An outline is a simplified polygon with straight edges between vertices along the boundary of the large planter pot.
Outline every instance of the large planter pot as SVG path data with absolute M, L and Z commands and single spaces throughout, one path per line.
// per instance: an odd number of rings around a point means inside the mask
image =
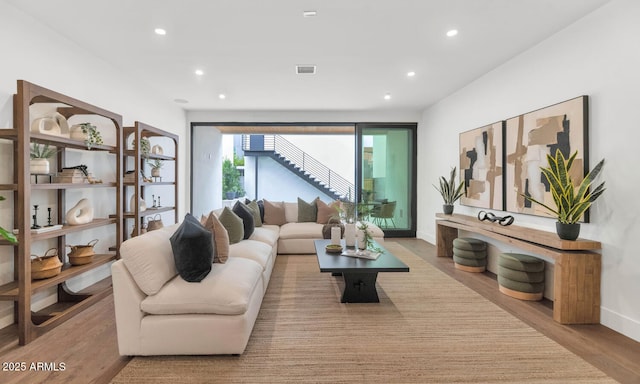
M 49 161 L 45 158 L 36 158 L 30 160 L 30 173 L 33 174 L 48 174 L 50 170 L 50 166 Z
M 575 240 L 578 238 L 580 230 L 580 223 L 568 224 L 564 223 L 556 222 L 556 230 L 559 237 L 564 240 Z
M 236 192 L 227 192 L 225 193 L 227 200 L 231 200 L 235 198 L 236 196 Z
M 453 214 L 454 209 L 454 205 L 450 204 L 444 204 L 443 207 L 443 212 L 448 215 Z

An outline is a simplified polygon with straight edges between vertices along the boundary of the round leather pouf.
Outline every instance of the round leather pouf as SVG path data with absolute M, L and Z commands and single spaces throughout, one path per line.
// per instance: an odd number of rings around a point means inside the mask
M 507 268 L 502 266 L 498 266 L 498 275 L 513 281 L 529 283 L 543 283 L 545 277 L 544 272 L 530 272 L 518 271 Z
M 509 269 L 517 271 L 530 272 L 540 272 L 544 271 L 544 261 L 538 258 L 532 256 L 514 253 L 503 253 L 499 255 L 498 261 L 498 265 Z
M 483 241 L 478 239 L 472 238 L 457 238 L 453 240 L 453 247 L 460 250 L 477 251 L 481 251 L 486 250 L 487 244 Z
M 453 257 L 454 262 L 458 264 L 474 267 L 484 267 L 487 265 L 487 261 L 485 257 L 485 259 L 474 259 L 462 258 L 455 255 Z
M 453 255 L 456 256 L 469 259 L 486 259 L 487 255 L 487 254 L 486 250 L 480 251 L 472 251 L 460 249 L 454 247 L 453 250 Z

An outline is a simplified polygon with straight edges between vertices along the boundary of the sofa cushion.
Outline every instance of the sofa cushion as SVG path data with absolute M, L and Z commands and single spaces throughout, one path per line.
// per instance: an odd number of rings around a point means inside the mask
M 254 219 L 253 214 L 249 208 L 246 205 L 239 201 L 234 204 L 232 211 L 242 219 L 244 231 L 243 235 L 243 239 L 248 239 L 254 231 L 255 227 Z
M 213 262 L 213 234 L 201 225 L 198 220 L 189 213 L 187 213 L 182 223 L 170 238 L 170 241 L 177 270 L 180 276 L 185 280 L 189 282 L 199 282 L 207 276 L 211 270 L 211 265 Z
M 317 209 L 317 218 L 316 222 L 320 224 L 324 224 L 328 223 L 329 219 L 333 217 L 339 217 L 339 210 L 338 210 L 340 202 L 338 201 L 334 201 L 329 204 L 327 204 L 321 200 L 317 199 L 316 201 Z
M 260 241 L 267 244 L 271 246 L 275 246 L 278 240 L 280 229 L 280 227 L 275 225 L 263 225 L 262 227 L 256 228 L 254 232 L 250 238 L 250 240 L 255 240 Z
M 251 298 L 255 289 L 262 276 L 263 268 L 252 260 L 232 257 L 224 264 L 214 264 L 210 273 L 198 284 L 190 283 L 177 276 L 169 282 L 156 294 L 145 298 L 141 304 L 141 309 L 146 313 L 159 315 L 170 314 L 205 314 L 238 315 L 246 312 Z
M 272 250 L 272 246 L 256 240 L 245 240 L 230 246 L 230 258 L 243 258 L 252 260 L 259 264 L 264 269 L 267 267 L 269 259 L 271 256 Z
M 206 229 L 213 233 L 214 247 L 214 263 L 225 263 L 229 255 L 229 237 L 226 229 L 219 220 L 212 210 L 208 216 L 203 216 L 200 221 Z
M 264 224 L 277 225 L 282 225 L 286 223 L 286 219 L 284 207 L 284 202 L 271 202 L 264 198 Z
M 180 224 L 173 224 L 160 229 L 148 232 L 142 235 L 131 238 L 123 242 L 120 247 L 120 256 L 137 285 L 146 295 L 152 295 L 157 293 L 162 287 L 167 282 L 176 276 L 177 272 L 171 245 L 169 239 L 171 235 L 178 228 Z
M 229 240 L 230 244 L 236 243 L 242 240 L 244 236 L 244 225 L 242 219 L 235 214 L 232 210 L 225 206 L 218 218 L 228 232 Z
M 280 239 L 322 239 L 322 231 L 323 225 L 321 224 L 307 222 L 305 223 L 288 223 L 281 226 L 280 231 Z
M 298 197 L 297 200 L 298 215 L 297 216 L 297 222 L 316 222 L 317 216 L 317 207 L 316 202 L 319 198 L 314 199 L 309 203 Z

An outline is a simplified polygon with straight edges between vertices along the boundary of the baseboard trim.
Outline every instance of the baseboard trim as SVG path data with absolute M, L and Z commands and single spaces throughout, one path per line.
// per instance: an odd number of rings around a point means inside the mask
M 627 317 L 605 307 L 601 307 L 601 318 L 600 320 L 601 324 L 623 335 L 640 342 L 640 321 Z

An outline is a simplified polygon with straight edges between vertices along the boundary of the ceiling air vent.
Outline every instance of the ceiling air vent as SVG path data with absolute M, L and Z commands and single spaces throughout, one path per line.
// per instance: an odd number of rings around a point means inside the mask
M 296 65 L 296 73 L 299 74 L 315 74 L 316 72 L 316 66 L 314 65 Z

